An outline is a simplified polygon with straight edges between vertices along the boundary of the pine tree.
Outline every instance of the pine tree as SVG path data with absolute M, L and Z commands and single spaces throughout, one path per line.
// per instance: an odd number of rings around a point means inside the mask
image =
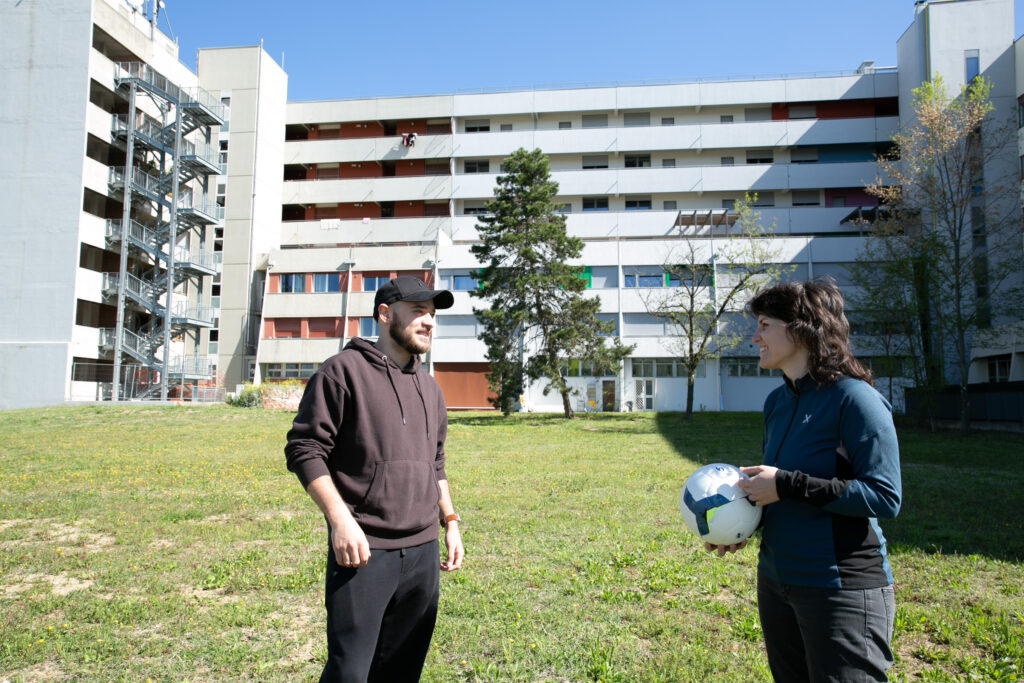
M 614 323 L 599 320 L 600 300 L 584 296 L 583 268 L 569 263 L 583 254 L 583 240 L 567 235 L 565 217 L 557 212 L 554 201 L 559 185 L 550 179 L 548 159 L 538 148 L 530 152 L 520 148 L 504 161 L 506 174 L 498 177 L 494 200 L 485 205 L 487 215 L 481 216 L 477 227 L 481 242 L 470 250 L 484 266 L 479 273 L 480 288 L 472 294 L 488 301 L 489 309 L 473 309 L 484 328 L 480 338 L 486 343 L 490 386 L 497 396 L 493 405 L 508 414 L 527 383 L 543 379 L 545 395 L 553 389 L 561 395 L 565 417 L 572 418 L 571 388 L 560 371 L 566 358 L 576 358 L 593 366 L 598 373 L 614 373 L 631 350 L 613 337 Z

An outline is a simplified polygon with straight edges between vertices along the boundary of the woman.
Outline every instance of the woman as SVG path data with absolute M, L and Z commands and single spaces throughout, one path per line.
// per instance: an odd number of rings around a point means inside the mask
M 751 501 L 764 508 L 757 584 L 758 608 L 771 671 L 776 681 L 884 681 L 893 657 L 890 647 L 894 616 L 893 582 L 884 539 L 875 519 L 896 517 L 901 503 L 901 481 L 897 439 L 888 402 L 872 386 L 871 373 L 854 359 L 848 345 L 849 329 L 839 288 L 831 281 L 777 284 L 760 291 L 748 305 L 758 322 L 752 341 L 760 348 L 760 367 L 783 370 L 785 384 L 772 392 L 764 403 L 763 465 L 740 468 L 750 479 L 739 483 Z M 721 554 L 740 549 L 742 545 L 707 547 Z

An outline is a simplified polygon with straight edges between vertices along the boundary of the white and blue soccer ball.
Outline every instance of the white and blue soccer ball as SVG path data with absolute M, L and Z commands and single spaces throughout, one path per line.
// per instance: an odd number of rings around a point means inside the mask
M 729 545 L 742 542 L 752 534 L 760 522 L 762 510 L 749 500 L 737 483 L 742 478 L 748 478 L 734 466 L 720 463 L 713 463 L 700 468 L 691 474 L 682 488 L 679 505 L 686 526 L 705 542 L 717 545 Z

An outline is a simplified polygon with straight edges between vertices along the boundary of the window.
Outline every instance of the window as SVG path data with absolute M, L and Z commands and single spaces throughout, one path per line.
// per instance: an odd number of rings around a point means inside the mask
M 468 174 L 473 173 L 489 173 L 489 160 L 466 160 L 464 163 L 464 172 Z
M 831 206 L 837 208 L 846 206 L 846 200 L 845 196 L 834 196 L 831 201 Z
M 816 109 L 816 105 L 791 105 L 788 107 L 790 119 L 812 119 L 817 117 Z
M 465 122 L 465 132 L 469 133 L 474 132 L 488 132 L 490 129 L 490 123 L 489 119 L 467 119 Z
M 316 369 L 316 365 L 312 363 L 270 363 L 266 365 L 266 377 L 272 379 L 278 379 L 291 378 L 298 379 L 311 377 Z
M 756 150 L 748 150 L 746 153 L 746 164 L 770 164 L 774 161 L 772 149 L 758 149 Z
M 650 112 L 639 112 L 637 113 L 624 113 L 624 125 L 627 127 L 650 126 Z
M 317 273 L 313 275 L 313 291 L 318 293 L 331 292 L 339 292 L 339 276 L 335 273 Z
M 674 117 L 661 117 L 661 125 L 666 126 L 671 126 L 675 124 Z
M 641 337 L 664 336 L 665 332 L 664 320 L 646 313 L 623 313 L 623 335 L 629 337 Z
M 362 282 L 362 291 L 367 292 L 372 291 L 376 291 L 391 279 L 387 276 L 364 276 Z
M 733 115 L 720 115 L 720 123 L 726 124 L 727 123 L 733 123 L 734 119 Z
M 513 129 L 513 124 L 509 123 L 504 123 L 500 124 L 500 131 L 503 132 L 511 132 Z
M 650 210 L 652 207 L 652 201 L 649 195 L 644 196 L 640 195 L 633 196 L 627 195 L 625 199 L 625 208 L 627 211 L 634 210 Z
M 735 158 L 732 156 L 724 156 L 720 158 L 722 166 L 733 166 L 735 163 Z
M 721 199 L 721 205 L 723 209 L 734 210 L 736 201 L 735 199 Z
M 673 211 L 677 210 L 677 202 L 674 200 L 664 200 L 663 203 L 663 210 L 669 211 L 669 210 Z
M 603 128 L 608 126 L 608 118 L 607 114 L 584 114 L 582 117 L 582 128 Z
M 858 356 L 857 359 L 861 364 L 870 369 L 875 377 L 903 377 L 908 376 L 906 370 L 909 366 L 909 359 L 898 356 L 880 356 L 870 357 Z
M 759 359 L 756 357 L 726 357 L 721 359 L 724 374 L 729 377 L 781 377 L 783 372 L 779 369 L 762 369 L 759 365 Z
M 379 336 L 378 323 L 373 317 L 364 317 L 359 319 L 359 336 L 365 338 L 375 337 Z
M 668 358 L 633 358 L 631 361 L 633 378 L 674 377 L 687 377 L 688 371 L 682 359 Z M 695 370 L 695 377 L 706 377 L 706 361 L 699 361 Z
M 558 213 L 566 214 L 572 212 L 572 202 L 567 202 L 559 205 L 557 209 Z
M 430 176 L 443 175 L 450 175 L 450 166 L 448 161 L 427 161 L 425 164 L 424 175 Z
M 746 122 L 763 121 L 771 121 L 771 107 L 754 107 L 752 108 L 745 108 L 744 113 L 744 118 Z
M 820 206 L 820 194 L 818 190 L 792 190 L 792 206 Z
M 673 158 L 663 158 L 661 164 L 663 168 L 674 168 L 676 165 L 676 160 Z
M 609 167 L 608 162 L 608 155 L 583 155 L 582 160 L 582 169 L 606 169 Z
M 559 122 L 558 123 L 558 129 L 571 129 L 572 127 L 572 122 L 570 121 L 561 121 Z
M 649 168 L 651 165 L 651 154 L 627 154 L 625 157 L 625 168 Z
M 624 287 L 629 288 L 653 288 L 665 286 L 666 276 L 661 267 L 648 266 L 623 267 L 624 277 Z
M 988 382 L 1008 382 L 1010 375 L 1011 357 L 1010 353 L 1004 355 L 994 356 L 987 358 L 988 376 Z
M 469 291 L 477 289 L 478 285 L 478 281 L 473 271 L 466 270 L 464 271 L 453 271 L 443 275 L 441 278 L 444 288 L 454 291 Z
M 969 83 L 980 75 L 980 61 L 978 49 L 971 49 L 964 52 L 965 62 L 965 81 Z
M 755 194 L 751 206 L 756 207 L 775 207 L 775 201 L 774 192 L 760 192 Z
M 584 212 L 589 211 L 607 211 L 609 208 L 608 197 L 604 196 L 602 197 L 583 197 L 582 202 L 582 209 Z
M 444 315 L 436 318 L 437 330 L 438 337 L 451 338 L 473 338 L 477 337 L 477 319 L 472 315 Z
M 811 147 L 799 147 L 791 149 L 790 158 L 791 163 L 814 163 L 818 162 L 818 149 Z
M 487 210 L 485 207 L 485 202 L 481 200 L 476 200 L 472 201 L 466 201 L 463 208 L 463 215 L 483 215 L 487 214 Z
M 280 293 L 300 293 L 304 292 L 305 278 L 305 274 L 301 273 L 288 273 L 279 275 Z
M 1024 128 L 1024 95 L 1018 101 L 1018 128 Z

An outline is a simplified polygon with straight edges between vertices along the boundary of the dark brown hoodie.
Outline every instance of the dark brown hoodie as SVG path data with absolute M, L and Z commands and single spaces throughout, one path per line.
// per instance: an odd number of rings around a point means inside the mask
M 438 538 L 439 489 L 436 481 L 446 479 L 444 447 L 447 427 L 446 407 L 441 390 L 415 354 L 409 364 L 402 368 L 368 342 L 356 337 L 339 353 L 325 361 L 308 382 L 285 447 L 287 467 L 297 475 L 304 488 L 315 479 L 328 473 L 367 538 L 370 548 L 390 549 L 414 546 Z

